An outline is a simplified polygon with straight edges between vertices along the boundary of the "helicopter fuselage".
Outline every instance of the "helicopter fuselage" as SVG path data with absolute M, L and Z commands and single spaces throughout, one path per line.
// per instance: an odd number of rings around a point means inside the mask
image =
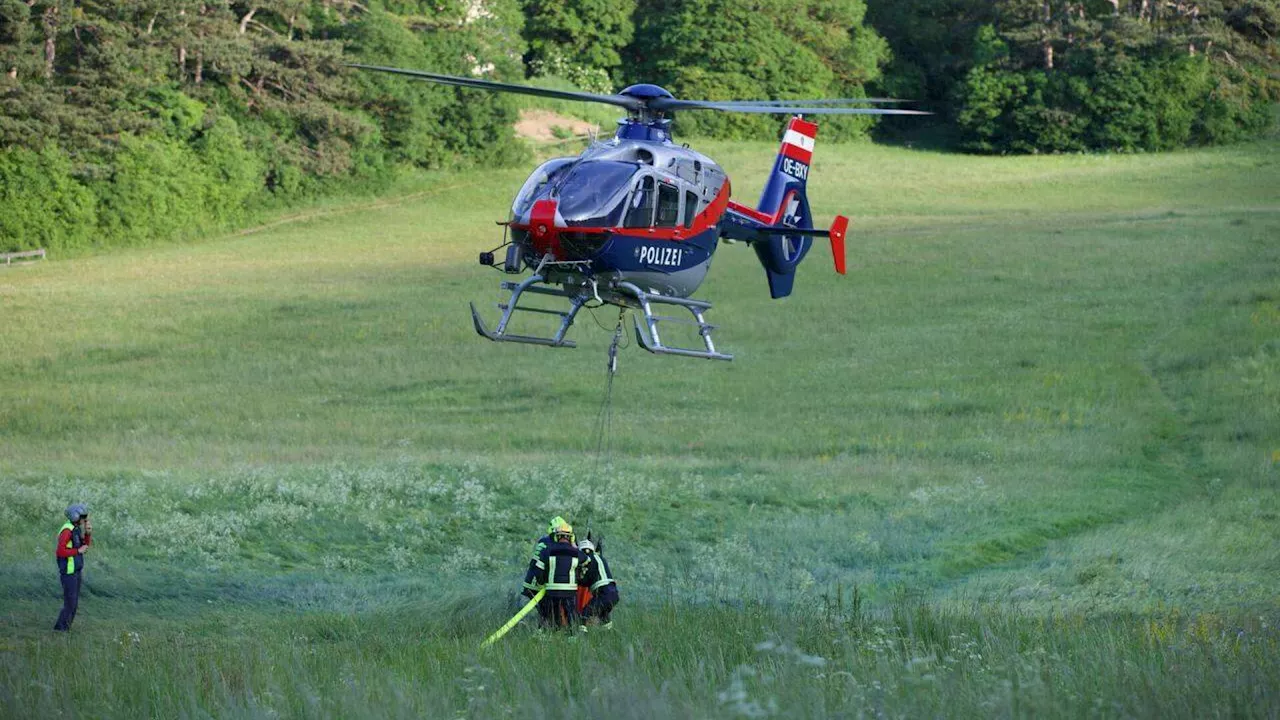
M 701 285 L 720 239 L 720 221 L 729 203 L 730 183 L 722 168 L 705 155 L 673 143 L 659 130 L 642 139 L 627 137 L 622 130 L 616 138 L 595 143 L 579 156 L 549 159 L 530 176 L 514 200 L 508 225 L 511 244 L 504 270 L 515 273 L 541 268 L 548 282 L 569 285 L 594 281 L 603 301 L 618 302 L 619 298 L 606 297 L 618 283 L 628 283 L 665 296 L 687 298 Z

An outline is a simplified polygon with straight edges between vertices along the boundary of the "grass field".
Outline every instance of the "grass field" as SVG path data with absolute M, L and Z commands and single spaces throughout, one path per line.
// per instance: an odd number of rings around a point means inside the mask
M 579 318 L 576 351 L 494 345 L 474 336 L 465 302 L 496 300 L 499 275 L 475 264 L 475 255 L 500 243 L 495 227 L 527 169 L 413 179 L 381 201 L 331 205 L 254 231 L 196 242 L 0 270 L 0 717 L 727 717 L 1280 716 L 1280 143 L 1162 155 L 976 158 L 869 145 L 818 146 L 810 191 L 816 213 L 851 215 L 849 276 L 835 277 L 823 247 L 801 268 L 795 297 L 771 302 L 753 252 L 723 247 L 702 290 L 731 365 L 651 356 L 630 344 L 620 355 L 609 456 L 595 455 L 607 347 L 616 313 Z M 506 619 L 530 543 L 554 513 L 605 534 L 624 597 L 613 630 L 568 638 L 520 628 L 487 652 L 476 645 Z M 49 551 L 65 504 L 88 501 L 97 531 L 79 617 L 69 638 L 50 633 L 60 600 Z M 776 149 L 769 144 L 699 144 L 730 171 L 737 200 L 752 201 Z

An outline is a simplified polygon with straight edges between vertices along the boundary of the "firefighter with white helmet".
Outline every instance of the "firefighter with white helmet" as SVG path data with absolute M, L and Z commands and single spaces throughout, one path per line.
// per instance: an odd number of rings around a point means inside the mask
M 600 622 L 607 629 L 612 626 L 611 613 L 620 598 L 616 580 L 611 572 L 607 561 L 603 555 L 603 541 L 599 541 L 599 546 L 591 539 L 589 534 L 588 538 L 578 542 L 577 546 L 587 557 L 580 584 L 590 590 L 590 600 L 583 610 L 584 622 Z

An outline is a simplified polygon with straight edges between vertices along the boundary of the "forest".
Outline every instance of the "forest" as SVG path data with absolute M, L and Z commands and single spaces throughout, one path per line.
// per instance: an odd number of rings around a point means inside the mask
M 1280 89 L 1280 3 L 1275 0 L 1082 0 L 921 0 L 910 4 L 885 0 L 365 0 L 0 0 L 0 252 L 42 247 L 58 254 L 186 237 L 243 224 L 257 213 L 356 188 L 375 191 L 407 168 L 505 167 L 528 159 L 530 150 L 512 134 L 519 106 L 510 98 L 352 71 L 347 62 L 392 65 L 518 82 L 548 82 L 608 93 L 638 80 L 659 83 L 681 97 L 716 99 L 857 97 L 889 94 L 936 113 L 925 123 L 846 120 L 824 123 L 824 139 L 934 135 L 953 150 L 984 153 L 1136 152 L 1225 143 L 1257 135 L 1272 125 Z M 690 113 L 676 119 L 677 133 L 689 137 L 764 138 L 777 132 L 777 122 L 765 117 Z

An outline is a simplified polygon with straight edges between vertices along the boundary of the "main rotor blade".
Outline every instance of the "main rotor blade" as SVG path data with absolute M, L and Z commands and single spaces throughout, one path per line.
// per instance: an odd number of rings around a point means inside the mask
M 639 110 L 644 103 L 636 99 L 617 95 L 606 95 L 591 93 L 550 89 L 517 84 L 438 74 L 429 72 L 389 67 L 350 63 L 348 67 L 379 72 L 402 75 L 413 78 L 452 86 L 520 94 L 559 99 L 609 104 L 631 110 Z
M 764 114 L 801 114 L 810 115 L 814 114 L 845 115 L 928 115 L 933 114 L 925 111 L 876 108 L 842 107 L 815 107 L 811 106 L 726 104 L 703 101 L 690 101 L 662 98 L 649 101 L 648 105 L 651 110 L 715 110 L 719 111 Z
M 806 100 L 741 100 L 691 101 L 713 103 L 723 105 L 758 105 L 779 106 L 796 105 L 817 106 L 840 105 L 875 104 L 892 104 L 914 101 L 894 98 L 869 98 L 810 99 Z

